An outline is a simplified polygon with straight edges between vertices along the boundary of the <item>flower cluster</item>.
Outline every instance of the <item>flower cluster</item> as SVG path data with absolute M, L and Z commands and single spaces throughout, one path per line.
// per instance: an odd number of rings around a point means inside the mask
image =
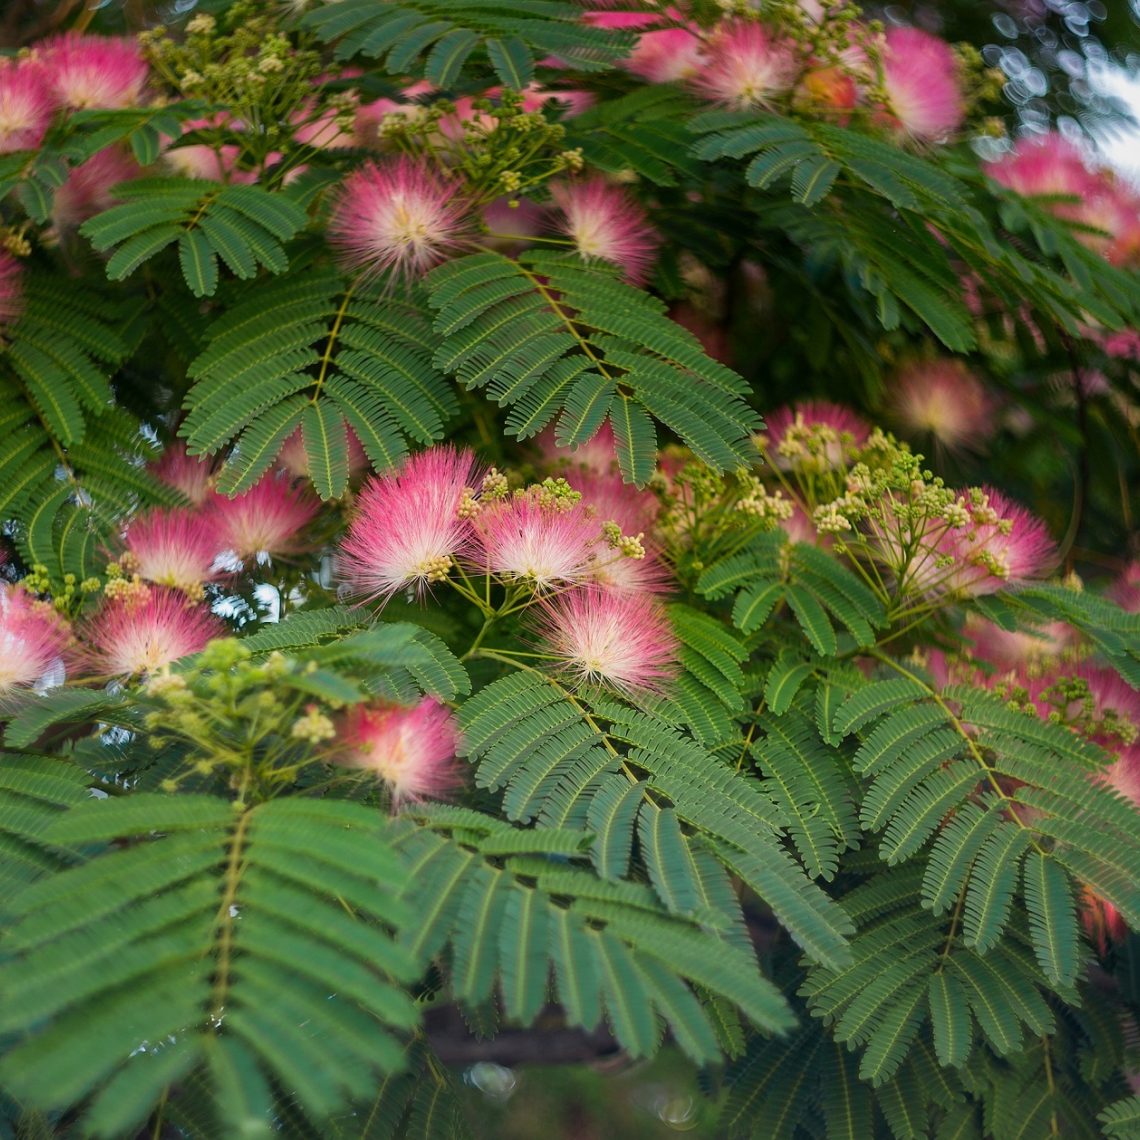
M 396 470 L 370 479 L 359 494 L 355 515 L 340 546 L 337 572 L 351 594 L 361 598 L 386 600 L 403 591 L 421 594 L 431 586 L 447 583 L 483 611 L 488 624 L 507 614 L 530 610 L 540 615 L 532 624 L 545 654 L 579 681 L 600 681 L 625 690 L 653 690 L 672 672 L 673 639 L 656 594 L 664 589 L 668 575 L 658 549 L 645 537 L 658 509 L 653 495 L 624 485 L 616 471 L 598 471 L 571 461 L 553 465 L 565 473 L 512 489 L 509 479 L 495 469 L 481 470 L 470 452 L 439 445 L 409 458 Z M 492 587 L 503 596 L 500 605 L 491 605 Z
M 1042 198 L 1047 209 L 1077 225 L 1076 237 L 1117 265 L 1140 266 L 1140 195 L 1108 171 L 1092 169 L 1077 146 L 1059 134 L 1049 133 L 1036 138 L 1023 140 L 1004 157 L 989 164 L 986 171 L 998 182 L 1024 196 Z
M 738 111 L 791 103 L 845 121 L 857 114 L 920 142 L 943 142 L 961 127 L 966 110 L 962 67 L 948 43 L 914 27 L 893 27 L 882 32 L 859 23 L 852 9 L 836 3 L 810 12 L 807 6 L 786 5 L 762 19 L 753 14 L 728 16 L 710 28 L 703 28 L 675 6 L 654 13 L 597 7 L 585 17 L 592 25 L 636 31 L 638 41 L 623 65 L 634 74 L 653 83 L 685 82 L 701 97 Z

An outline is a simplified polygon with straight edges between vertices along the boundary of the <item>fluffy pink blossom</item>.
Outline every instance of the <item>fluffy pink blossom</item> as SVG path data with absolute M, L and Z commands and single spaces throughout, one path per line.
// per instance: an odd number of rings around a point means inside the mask
M 770 462 L 781 469 L 805 466 L 841 467 L 846 463 L 854 450 L 864 446 L 870 434 L 870 427 L 859 415 L 850 409 L 824 400 L 808 400 L 796 404 L 783 406 L 765 417 L 766 431 L 758 440 Z
M 889 400 L 895 416 L 905 433 L 921 437 L 929 435 L 949 450 L 982 450 L 994 433 L 996 422 L 996 402 L 979 379 L 960 361 L 952 358 L 915 362 L 899 373 L 892 386 Z
M 639 558 L 631 557 L 618 550 L 601 547 L 592 565 L 591 580 L 608 589 L 654 594 L 669 593 L 673 585 L 673 577 L 657 548 L 650 543 L 646 543 L 644 556 Z
M 890 110 L 907 133 L 920 140 L 937 141 L 955 132 L 963 121 L 965 110 L 955 56 L 946 41 L 915 28 L 895 27 L 887 30 L 883 51 L 883 82 Z
M 618 471 L 615 438 L 610 420 L 606 420 L 595 434 L 588 440 L 572 448 L 564 448 L 557 444 L 553 427 L 545 429 L 535 438 L 535 442 L 541 452 L 545 467 L 558 471 L 571 468 L 600 475 L 610 475 Z
M 117 200 L 111 192 L 114 186 L 138 177 L 142 170 L 131 156 L 116 145 L 99 151 L 86 161 L 71 169 L 64 184 L 57 189 L 53 199 L 52 220 L 57 228 L 65 229 L 75 226 L 116 204 Z
M 310 472 L 308 457 L 304 443 L 302 429 L 298 428 L 285 440 L 277 457 L 277 463 L 293 476 L 309 476 Z M 348 464 L 350 476 L 369 468 L 369 460 L 358 437 L 349 427 L 346 432 L 348 445 Z
M 703 49 L 697 25 L 685 19 L 677 7 L 668 7 L 662 12 L 619 10 L 590 11 L 583 18 L 595 27 L 640 31 L 635 46 L 621 64 L 629 72 L 652 83 L 674 82 L 690 78 L 698 72 L 703 62 Z M 666 22 L 677 22 L 684 26 L 660 27 Z
M 1076 644 L 1078 637 L 1076 630 L 1066 623 L 1057 621 L 1044 624 L 1033 631 L 1019 630 L 1007 630 L 972 613 L 967 616 L 964 633 L 973 645 L 969 658 L 987 663 L 1002 671 L 1019 669 L 1037 662 L 1056 661 L 1064 651 Z
M 1078 147 L 1057 133 L 1049 133 L 1035 140 L 1022 140 L 1011 154 L 986 166 L 987 173 L 1001 184 L 1027 197 L 1067 197 L 1075 200 L 1046 202 L 1051 213 L 1091 229 L 1076 232 L 1080 241 L 1117 263 L 1127 263 L 1140 249 L 1140 208 L 1133 194 L 1115 183 L 1109 175 L 1091 169 Z
M 970 507 L 971 523 L 967 527 L 949 532 L 942 545 L 955 561 L 948 574 L 948 585 L 954 590 L 977 596 L 989 594 L 1042 577 L 1052 569 L 1055 562 L 1056 550 L 1044 522 L 1000 492 L 989 488 L 982 488 L 980 500 Z
M 615 522 L 625 535 L 636 536 L 651 529 L 660 509 L 660 502 L 652 492 L 638 489 L 625 481 L 616 470 L 602 472 L 586 467 L 567 471 L 566 478 L 571 487 L 582 495 L 581 506 L 601 523 Z
M 0 154 L 37 148 L 42 142 L 54 114 L 56 103 L 43 69 L 32 61 L 19 61 L 5 60 L 0 63 Z
M 577 683 L 595 682 L 632 694 L 658 691 L 676 674 L 678 646 L 667 617 L 660 604 L 646 594 L 591 586 L 566 592 L 545 603 L 537 628 L 543 647 Z
M 18 260 L 6 251 L 0 251 L 0 333 L 18 318 L 23 308 L 22 268 Z
M 1140 330 L 1132 329 L 1127 329 L 1104 335 L 1101 344 L 1104 350 L 1109 356 L 1140 362 Z
M 211 499 L 211 511 L 220 545 L 245 560 L 261 553 L 278 556 L 294 553 L 304 547 L 303 532 L 320 511 L 320 502 L 310 489 L 295 486 L 290 479 L 270 473 L 261 478 L 251 489 L 232 498 L 217 494 Z
M 195 506 L 202 506 L 210 496 L 215 465 L 210 457 L 190 457 L 182 440 L 176 440 L 167 445 L 157 462 L 152 465 L 151 470 L 155 478 L 162 483 L 179 491 Z
M 216 527 L 212 520 L 194 511 L 182 509 L 158 509 L 136 516 L 128 525 L 124 538 L 130 566 L 146 581 L 197 593 L 204 583 L 214 580 L 218 575 L 212 566 L 220 550 Z
M 471 231 L 470 207 L 459 194 L 459 185 L 431 171 L 426 165 L 403 156 L 378 163 L 369 163 L 346 177 L 335 202 L 329 222 L 329 238 L 347 267 L 375 272 L 387 271 L 407 277 L 421 276 L 465 243 Z
M 340 738 L 343 749 L 336 757 L 338 763 L 371 771 L 388 786 L 395 804 L 443 796 L 460 784 L 460 774 L 454 761 L 458 740 L 458 730 L 453 714 L 433 698 L 427 697 L 414 706 L 383 704 L 353 706 L 346 714 Z
M 1140 612 L 1140 561 L 1133 561 L 1126 566 L 1116 581 L 1107 592 L 1107 596 L 1124 610 L 1133 613 Z
M 225 626 L 206 606 L 191 604 L 183 593 L 167 588 L 151 588 L 141 597 L 133 594 L 108 601 L 94 617 L 84 632 L 89 647 L 88 666 L 98 675 L 131 676 L 153 672 L 182 657 L 202 651 L 210 640 L 225 636 Z
M 409 458 L 396 470 L 367 480 L 357 501 L 357 513 L 342 544 L 337 564 L 339 576 L 356 595 L 369 599 L 387 598 L 402 588 L 416 586 L 421 592 L 429 583 L 445 579 L 455 556 L 467 550 L 473 540 L 470 520 L 459 515 L 464 492 L 477 486 L 478 480 L 474 457 L 469 450 L 458 451 L 451 446 L 436 446 Z
M 489 233 L 484 240 L 485 245 L 509 254 L 513 254 L 527 247 L 532 239 L 543 231 L 545 211 L 533 201 L 508 196 L 497 198 L 483 209 L 483 223 Z
M 693 87 L 703 96 L 733 109 L 746 110 L 768 105 L 774 97 L 789 91 L 796 81 L 800 68 L 794 45 L 781 39 L 764 25 L 750 20 L 735 19 L 722 24 L 708 43 L 706 58 L 692 81 Z
M 215 146 L 205 142 L 191 142 L 184 144 L 176 142 L 163 151 L 163 158 L 167 166 L 183 177 L 239 184 L 249 184 L 257 181 L 257 172 L 252 170 L 244 171 L 236 169 L 236 164 L 241 154 L 241 147 L 232 143 L 221 143 Z M 182 124 L 183 136 L 219 129 L 231 125 L 226 123 L 224 116 L 187 120 Z
M 580 504 L 565 508 L 545 505 L 530 493 L 485 506 L 476 520 L 475 528 L 480 548 L 476 564 L 480 570 L 530 582 L 539 590 L 582 581 L 589 575 L 595 546 L 600 537 L 600 524 L 585 512 Z
M 61 658 L 70 640 L 69 630 L 47 604 L 33 600 L 23 591 L 0 584 L 0 700 L 18 688 L 33 686 L 43 680 Z
M 599 176 L 576 182 L 564 181 L 550 184 L 551 197 L 561 216 L 556 223 L 556 228 L 571 238 L 580 256 L 586 260 L 599 259 L 619 266 L 631 284 L 644 284 L 655 259 L 659 236 L 649 222 L 643 209 L 625 189 L 611 184 Z
M 72 109 L 113 109 L 131 107 L 139 104 L 148 73 L 147 63 L 139 55 L 137 43 L 132 39 L 68 33 L 50 40 L 39 49 L 37 56 L 59 102 Z

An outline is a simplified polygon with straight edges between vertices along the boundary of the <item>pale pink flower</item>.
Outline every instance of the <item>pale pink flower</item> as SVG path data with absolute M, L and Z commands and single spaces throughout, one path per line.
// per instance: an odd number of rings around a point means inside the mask
M 1124 610 L 1133 613 L 1140 612 L 1140 561 L 1133 561 L 1126 566 L 1115 583 L 1107 590 L 1107 596 Z
M 167 444 L 158 460 L 151 467 L 151 472 L 158 481 L 179 491 L 195 506 L 202 506 L 211 494 L 215 463 L 209 456 L 193 457 L 188 455 L 185 443 L 179 439 Z
M 580 467 L 576 470 L 568 470 L 565 477 L 570 486 L 582 495 L 581 506 L 601 523 L 614 522 L 621 528 L 623 534 L 633 536 L 651 530 L 660 509 L 660 502 L 652 492 L 638 489 L 625 481 L 618 471 L 600 472 L 589 467 Z
M 708 42 L 706 57 L 691 84 L 702 96 L 736 110 L 746 110 L 766 106 L 777 96 L 789 91 L 795 82 L 801 67 L 793 43 L 780 38 L 764 25 L 750 20 L 734 19 L 722 24 Z
M 277 457 L 277 463 L 291 474 L 300 477 L 306 477 L 310 475 L 309 461 L 303 438 L 302 428 L 298 428 L 285 440 Z M 369 468 L 369 460 L 358 437 L 349 427 L 346 432 L 348 447 L 348 464 L 350 476 Z
M 545 429 L 535 437 L 535 442 L 541 452 L 544 465 L 551 470 L 576 469 L 601 475 L 609 475 L 618 471 L 615 438 L 610 420 L 606 420 L 595 434 L 588 440 L 572 448 L 561 447 L 556 442 L 554 427 Z
M 545 603 L 537 626 L 543 649 L 557 659 L 564 670 L 578 683 L 596 682 L 630 694 L 661 691 L 666 682 L 676 675 L 678 644 L 662 606 L 646 594 L 591 586 L 566 592 Z
M 471 207 L 460 195 L 460 185 L 431 171 L 426 165 L 403 156 L 380 163 L 369 163 L 349 175 L 343 183 L 332 210 L 329 225 L 329 239 L 347 267 L 375 272 L 389 271 L 407 277 L 421 276 L 464 244 L 471 232 Z
M 211 500 L 211 514 L 215 525 L 220 546 L 244 560 L 263 553 L 274 557 L 295 553 L 305 547 L 303 532 L 320 511 L 320 502 L 311 490 L 294 485 L 292 481 L 271 472 L 263 477 L 249 490 L 231 498 L 216 493 Z
M 35 601 L 23 591 L 0 583 L 0 699 L 20 688 L 34 686 L 46 677 L 60 661 L 70 640 L 69 629 L 46 603 Z
M 949 358 L 914 362 L 897 375 L 889 399 L 896 418 L 906 433 L 919 436 L 929 435 L 951 451 L 966 450 L 981 451 L 995 432 L 997 403 L 979 379 L 960 361 Z
M 156 509 L 136 517 L 129 523 L 123 540 L 131 566 L 144 580 L 194 593 L 199 592 L 203 584 L 219 577 L 212 564 L 221 550 L 213 520 L 188 509 Z
M 17 62 L 5 60 L 0 63 L 0 154 L 35 149 L 41 144 L 53 117 L 56 103 L 42 67 L 29 60 Z
M 525 112 L 539 111 L 549 103 L 557 104 L 567 119 L 583 113 L 594 104 L 595 98 L 592 92 L 578 89 L 551 89 L 532 83 L 522 91 L 522 107 Z M 486 94 L 490 97 L 499 89 L 489 89 Z
M 669 593 L 673 586 L 673 577 L 657 548 L 650 543 L 645 543 L 644 557 L 636 558 L 625 554 L 619 550 L 601 547 L 592 566 L 591 579 L 605 588 L 651 594 Z
M 511 255 L 527 247 L 532 239 L 542 232 L 545 213 L 543 209 L 531 200 L 512 197 L 500 197 L 488 204 L 483 211 L 483 224 L 489 232 L 484 239 L 485 245 Z
M 238 184 L 251 184 L 257 180 L 257 172 L 253 170 L 242 171 L 235 167 L 241 155 L 241 147 L 232 143 L 219 143 L 213 146 L 206 142 L 193 142 L 182 144 L 176 143 L 163 151 L 163 157 L 167 166 L 182 177 Z M 217 131 L 228 126 L 223 116 L 188 120 L 182 124 L 183 135 L 212 130 Z
M 589 575 L 595 546 L 600 538 L 600 525 L 577 504 L 568 508 L 545 505 L 531 494 L 523 494 L 504 502 L 485 505 L 476 520 L 475 529 L 480 548 L 475 564 L 479 570 L 530 582 L 539 590 L 582 581 Z
M 339 764 L 371 771 L 387 785 L 395 804 L 443 796 L 459 785 L 461 777 L 454 759 L 458 743 L 458 730 L 454 715 L 432 697 L 426 697 L 414 706 L 383 704 L 353 706 L 347 712 L 339 739 L 344 749 L 335 756 Z
M 783 406 L 765 417 L 766 430 L 757 439 L 767 458 L 774 466 L 784 469 L 805 466 L 841 467 L 848 462 L 854 451 L 865 444 L 870 434 L 870 427 L 863 418 L 850 409 L 824 400 L 808 400 L 796 404 Z
M 596 258 L 619 266 L 631 284 L 644 284 L 655 259 L 660 237 L 649 222 L 643 209 L 625 189 L 611 184 L 598 176 L 580 182 L 558 181 L 550 186 L 551 197 L 561 216 L 556 222 L 556 229 L 571 238 L 580 256 L 588 261 Z
M 115 145 L 102 150 L 69 171 L 66 181 L 54 193 L 51 219 L 57 228 L 66 229 L 78 225 L 89 218 L 110 208 L 118 201 L 111 191 L 116 185 L 138 177 L 142 170 L 131 156 Z
M 464 494 L 479 483 L 474 457 L 468 449 L 459 451 L 449 446 L 436 446 L 408 458 L 397 470 L 367 480 L 357 501 L 357 512 L 343 541 L 337 564 L 339 577 L 347 583 L 353 593 L 366 599 L 387 598 L 401 589 L 414 586 L 421 592 L 429 583 L 444 580 L 456 556 L 466 551 L 473 539 L 470 520 L 459 515 Z
M 883 51 L 883 82 L 890 110 L 907 133 L 920 140 L 936 141 L 944 138 L 960 128 L 965 111 L 956 58 L 946 41 L 915 28 L 895 27 L 887 30 Z
M 1043 577 L 1055 564 L 1056 550 L 1044 522 L 1000 492 L 990 488 L 982 488 L 980 502 L 970 505 L 971 523 L 963 529 L 950 531 L 941 546 L 955 559 L 948 575 L 948 584 L 952 590 L 975 596 L 987 595 Z
M 1140 330 L 1132 329 L 1125 329 L 1104 336 L 1101 345 L 1104 350 L 1109 356 L 1140 362 Z
M 987 173 L 999 183 L 1027 197 L 1065 196 L 1076 200 L 1045 202 L 1046 208 L 1057 216 L 1101 232 L 1077 231 L 1076 235 L 1081 242 L 1117 262 L 1128 261 L 1140 241 L 1140 222 L 1127 192 L 1120 190 L 1108 175 L 1091 169 L 1077 146 L 1058 134 L 1051 133 L 1034 140 L 1022 140 L 1014 151 L 986 167 Z
M 137 43 L 132 39 L 68 33 L 50 40 L 37 50 L 37 56 L 59 102 L 72 109 L 114 109 L 132 107 L 139 104 L 148 73 L 147 63 L 140 57 Z
M 1002 671 L 1018 669 L 1034 663 L 1048 663 L 1057 661 L 1063 652 L 1076 644 L 1078 640 L 1077 630 L 1066 623 L 1057 621 L 1044 624 L 1033 631 L 1020 630 L 1006 630 L 972 612 L 967 615 L 964 634 L 974 644 L 969 657 L 987 663 Z
M 0 333 L 18 318 L 23 308 L 22 268 L 19 261 L 6 251 L 0 251 Z
M 84 633 L 89 646 L 88 665 L 98 675 L 129 676 L 151 673 L 183 657 L 203 650 L 210 640 L 225 636 L 225 626 L 206 606 L 193 604 L 179 591 L 166 588 L 150 588 L 142 596 L 132 594 L 108 601 L 93 618 Z
M 778 521 L 778 527 L 786 533 L 790 542 L 795 543 L 802 543 L 827 547 L 831 544 L 831 535 L 821 535 L 808 514 L 798 503 L 793 501 L 792 513 L 788 519 Z

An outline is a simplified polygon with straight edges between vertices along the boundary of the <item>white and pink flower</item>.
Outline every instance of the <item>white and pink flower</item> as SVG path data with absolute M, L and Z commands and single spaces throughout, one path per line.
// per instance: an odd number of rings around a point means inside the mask
M 644 284 L 655 260 L 659 237 L 642 208 L 625 189 L 611 184 L 598 176 L 580 182 L 559 181 L 550 186 L 551 197 L 560 215 L 556 220 L 556 228 L 571 239 L 579 255 L 586 260 L 603 260 L 619 267 L 631 284 Z
M 347 268 L 379 273 L 388 272 L 408 278 L 421 276 L 464 245 L 472 231 L 471 207 L 461 196 L 458 184 L 430 170 L 426 165 L 402 156 L 379 163 L 369 163 L 346 177 L 334 204 L 329 225 L 329 238 Z
M 31 599 L 24 591 L 0 584 L 0 700 L 17 690 L 42 684 L 61 662 L 71 638 L 69 629 L 48 604 Z
M 479 483 L 474 456 L 469 450 L 458 450 L 449 446 L 435 446 L 405 460 L 398 469 L 366 481 L 357 501 L 357 512 L 342 543 L 337 563 L 338 574 L 353 593 L 365 599 L 388 598 L 401 589 L 414 587 L 421 592 L 430 584 L 445 579 L 456 556 L 469 550 L 473 539 L 470 519 L 461 513 L 461 504 Z
M 146 581 L 198 594 L 205 583 L 215 580 L 220 574 L 214 568 L 214 562 L 221 549 L 215 524 L 210 518 L 189 509 L 156 509 L 137 516 L 129 523 L 123 539 L 130 568 Z
M 337 763 L 371 772 L 386 784 L 396 805 L 428 798 L 440 798 L 455 789 L 462 780 L 455 758 L 458 742 L 458 731 L 454 715 L 433 698 L 426 697 L 414 706 L 383 704 L 353 706 L 346 714 L 339 739 L 343 748 L 336 755 Z
M 44 43 L 35 57 L 40 64 L 58 102 L 74 110 L 127 108 L 139 105 L 148 75 L 148 66 L 140 56 L 137 43 L 133 39 L 68 33 Z
M 5 60 L 0 63 L 0 154 L 37 148 L 42 142 L 58 105 L 42 68 L 29 60 L 18 61 Z
M 707 44 L 706 56 L 692 82 L 694 89 L 704 97 L 735 110 L 747 110 L 767 106 L 777 97 L 787 92 L 794 86 L 801 68 L 794 45 L 780 37 L 763 24 L 751 20 L 735 19 L 722 24 Z
M 133 592 L 108 601 L 93 618 L 84 632 L 88 648 L 86 664 L 97 675 L 134 676 L 151 673 L 183 657 L 203 650 L 210 640 L 225 636 L 225 626 L 206 606 L 191 603 L 184 594 L 174 589 L 147 588 L 142 596 Z
M 601 537 L 600 524 L 577 504 L 568 507 L 545 504 L 532 494 L 523 494 L 503 502 L 485 505 L 476 520 L 475 529 L 480 548 L 474 562 L 479 570 L 530 583 L 541 590 L 584 581 L 590 573 L 595 546 Z
M 591 586 L 566 592 L 545 603 L 537 626 L 542 647 L 575 682 L 606 685 L 628 694 L 660 692 L 677 671 L 678 644 L 664 609 L 654 598 L 642 593 Z
M 941 141 L 961 127 L 965 112 L 957 61 L 949 44 L 937 37 L 915 28 L 895 27 L 887 30 L 883 47 L 883 84 L 887 95 L 889 110 L 906 133 L 921 141 Z
M 278 557 L 294 553 L 305 548 L 304 531 L 320 511 L 320 502 L 310 489 L 295 486 L 289 478 L 270 473 L 261 478 L 251 489 L 231 498 L 216 493 L 211 500 L 210 509 L 220 545 L 244 560 L 262 554 Z

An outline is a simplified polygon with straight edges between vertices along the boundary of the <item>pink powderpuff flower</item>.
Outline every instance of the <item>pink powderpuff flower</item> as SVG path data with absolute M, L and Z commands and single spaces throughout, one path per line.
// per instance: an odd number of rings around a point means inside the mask
M 1133 561 L 1126 566 L 1116 581 L 1107 591 L 1107 597 L 1127 612 L 1134 613 L 1140 612 L 1140 561 Z
M 132 157 L 118 147 L 108 147 L 98 152 L 86 161 L 71 169 L 64 184 L 57 189 L 53 199 L 52 220 L 57 229 L 67 229 L 78 225 L 89 218 L 108 209 L 118 202 L 111 191 L 116 185 L 139 177 L 141 169 Z
M 366 481 L 357 501 L 357 512 L 342 543 L 337 563 L 337 573 L 354 594 L 366 599 L 387 598 L 401 589 L 414 586 L 421 592 L 430 583 L 445 580 L 456 556 L 467 551 L 473 541 L 471 521 L 460 506 L 480 481 L 473 454 L 467 449 L 461 451 L 449 446 L 436 446 L 408 458 L 398 469 Z
M 691 85 L 702 96 L 736 110 L 747 110 L 769 105 L 773 98 L 790 90 L 796 81 L 800 68 L 794 46 L 788 41 L 780 39 L 765 25 L 749 20 L 730 20 L 720 26 L 707 45 L 707 56 Z
M 1108 355 L 1117 358 L 1140 362 L 1140 330 L 1132 329 L 1128 329 L 1104 335 L 1100 345 Z
M 854 451 L 866 444 L 870 434 L 870 426 L 856 413 L 846 407 L 822 400 L 809 400 L 796 404 L 783 406 L 765 417 L 766 430 L 757 440 L 772 465 L 782 469 L 813 466 L 833 468 L 845 465 Z
M 942 545 L 955 561 L 948 574 L 948 584 L 952 590 L 974 596 L 988 595 L 1045 576 L 1055 565 L 1056 550 L 1044 522 L 993 488 L 982 488 L 979 501 L 970 505 L 971 524 L 960 530 L 949 531 Z
M 84 632 L 85 640 L 90 647 L 87 656 L 89 668 L 98 675 L 133 676 L 151 673 L 185 656 L 200 652 L 211 640 L 225 636 L 225 626 L 206 606 L 193 604 L 179 591 L 166 588 L 146 589 L 145 595 L 131 594 L 108 601 L 93 618 Z
M 568 591 L 545 603 L 536 628 L 543 647 L 577 683 L 591 682 L 605 685 L 631 695 L 660 691 L 677 672 L 678 643 L 660 603 L 645 594 L 591 586 Z
M 242 149 L 234 143 L 221 143 L 216 146 L 203 141 L 180 144 L 176 142 L 163 151 L 163 158 L 166 165 L 182 177 L 238 184 L 251 184 L 257 180 L 257 172 L 252 170 L 244 171 L 235 168 Z M 186 120 L 182 125 L 183 136 L 234 126 L 222 116 Z
M 606 420 L 599 429 L 589 440 L 572 448 L 558 446 L 553 426 L 545 429 L 534 440 L 541 453 L 543 464 L 546 468 L 557 471 L 575 469 L 584 472 L 591 472 L 600 476 L 609 475 L 618 471 L 615 436 L 610 421 Z
M 598 472 L 585 466 L 568 472 L 565 477 L 570 486 L 581 494 L 581 506 L 601 523 L 612 522 L 617 524 L 624 535 L 635 536 L 651 529 L 660 510 L 660 502 L 652 492 L 638 489 L 626 482 L 617 471 Z
M 12 61 L 0 61 L 0 154 L 35 149 L 42 143 L 56 108 L 56 103 L 43 69 L 32 60 Z
M 0 333 L 18 318 L 23 308 L 22 268 L 18 260 L 6 251 L 0 251 Z
M 277 464 L 294 476 L 305 477 L 310 476 L 310 468 L 301 428 L 297 428 L 284 442 L 277 457 Z M 349 427 L 346 433 L 348 445 L 348 464 L 350 476 L 357 474 L 369 467 L 369 460 L 359 439 Z
M 158 481 L 181 492 L 192 504 L 199 507 L 206 503 L 211 493 L 214 474 L 214 461 L 209 457 L 192 457 L 188 455 L 185 443 L 179 439 L 167 445 L 157 462 L 151 466 L 151 472 Z
M 961 127 L 965 111 L 956 58 L 946 41 L 915 28 L 895 27 L 887 30 L 883 51 L 883 82 L 890 110 L 906 133 L 922 141 L 939 141 Z
M 135 517 L 129 524 L 123 539 L 131 567 L 145 581 L 179 589 L 191 594 L 199 594 L 204 583 L 219 577 L 212 564 L 221 550 L 214 521 L 202 514 L 186 509 L 156 509 Z
M 557 182 L 550 185 L 551 197 L 561 216 L 556 223 L 557 230 L 571 238 L 580 256 L 587 262 L 596 258 L 620 266 L 627 281 L 635 285 L 644 283 L 655 260 L 659 237 L 641 207 L 627 191 L 597 176 L 581 182 Z
M 70 633 L 66 625 L 47 604 L 30 598 L 24 591 L 0 583 L 0 701 L 18 689 L 42 683 L 64 655 L 70 640 Z
M 898 374 L 892 387 L 890 403 L 895 416 L 904 432 L 921 437 L 929 435 L 950 451 L 981 451 L 995 431 L 997 404 L 980 380 L 960 361 L 953 359 L 914 362 Z
M 68 33 L 50 40 L 38 50 L 37 56 L 59 102 L 72 109 L 117 109 L 138 106 L 148 74 L 148 66 L 139 54 L 137 43 L 132 39 Z
M 601 536 L 600 525 L 577 504 L 567 508 L 546 505 L 530 494 L 523 494 L 504 502 L 485 505 L 474 523 L 480 550 L 473 560 L 478 570 L 530 582 L 540 590 L 582 581 L 589 575 L 595 547 Z
M 484 240 L 486 246 L 512 255 L 526 248 L 534 237 L 542 233 L 545 211 L 533 201 L 512 197 L 499 197 L 484 207 L 482 221 L 488 233 Z
M 432 697 L 426 697 L 414 706 L 383 704 L 353 706 L 346 714 L 339 739 L 344 749 L 335 756 L 338 763 L 372 772 L 387 785 L 395 805 L 443 796 L 457 787 L 461 779 L 455 760 L 459 737 L 455 716 Z
M 250 490 L 230 498 L 216 493 L 212 498 L 210 510 L 216 529 L 219 545 L 244 560 L 264 553 L 274 557 L 291 554 L 304 548 L 303 532 L 320 511 L 320 502 L 310 489 L 295 486 L 290 479 L 271 473 L 262 477 Z
M 346 267 L 377 273 L 386 271 L 409 278 L 421 276 L 465 243 L 471 232 L 470 206 L 460 196 L 458 184 L 434 173 L 424 164 L 403 156 L 380 163 L 368 163 L 345 178 L 331 212 L 328 237 Z
M 966 620 L 963 634 L 974 644 L 969 658 L 988 663 L 1000 671 L 1021 669 L 1038 663 L 1054 664 L 1064 652 L 1077 644 L 1078 634 L 1072 626 L 1060 621 L 1047 623 L 1032 630 L 1006 630 L 974 613 L 969 613 Z
M 644 557 L 636 558 L 627 555 L 618 550 L 603 547 L 592 566 L 591 580 L 608 589 L 647 594 L 661 594 L 670 592 L 673 584 L 673 577 L 657 549 L 650 544 L 645 544 Z

